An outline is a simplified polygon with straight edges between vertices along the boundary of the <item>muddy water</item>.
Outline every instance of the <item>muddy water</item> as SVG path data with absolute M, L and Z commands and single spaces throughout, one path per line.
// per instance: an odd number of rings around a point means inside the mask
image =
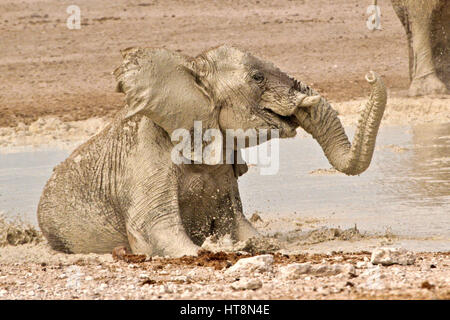
M 46 182 L 51 175 L 53 167 L 65 159 L 69 154 L 67 150 L 48 149 L 44 150 L 21 152 L 4 154 L 0 153 L 0 212 L 6 213 L 7 216 L 18 217 L 25 221 L 37 225 L 36 210 L 42 190 Z
M 371 167 L 360 176 L 350 177 L 341 174 L 318 170 L 330 167 L 319 146 L 311 137 L 301 134 L 293 139 L 280 141 L 280 168 L 276 175 L 260 175 L 257 167 L 250 167 L 249 173 L 239 179 L 239 185 L 245 213 L 249 215 L 258 210 L 263 219 L 280 219 L 287 223 L 279 225 L 281 230 L 297 221 L 314 221 L 309 227 L 319 227 L 323 226 L 347 228 L 356 224 L 359 230 L 373 234 L 390 233 L 413 239 L 432 239 L 442 241 L 450 247 L 450 125 L 424 125 L 413 127 L 381 127 L 374 156 Z M 19 216 L 36 225 L 36 208 L 43 186 L 50 175 L 53 167 L 68 156 L 68 151 L 53 149 L 4 154 L 0 153 L 0 210 L 11 216 Z M 348 128 L 347 132 L 352 137 L 354 129 Z
M 311 138 L 284 140 L 280 141 L 280 168 L 278 174 L 273 176 L 260 176 L 256 167 L 252 167 L 249 174 L 240 178 L 240 190 L 245 212 L 261 211 L 261 216 L 288 216 L 294 219 L 305 220 L 318 220 L 315 226 L 325 225 L 346 228 L 356 225 L 360 230 L 376 233 L 392 232 L 399 235 L 415 237 L 432 237 L 450 240 L 450 125 L 432 125 L 434 126 L 400 127 L 382 127 L 377 142 L 377 147 L 370 168 L 360 176 L 351 177 L 338 173 L 334 174 L 320 173 L 319 169 L 326 169 L 330 167 L 319 145 Z M 351 137 L 355 131 L 351 128 L 346 130 Z

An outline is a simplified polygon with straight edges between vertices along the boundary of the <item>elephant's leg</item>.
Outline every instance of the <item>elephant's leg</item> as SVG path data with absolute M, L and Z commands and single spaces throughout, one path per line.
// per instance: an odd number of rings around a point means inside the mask
M 183 226 L 180 215 L 179 208 L 177 186 L 175 182 L 168 186 L 156 188 L 145 187 L 145 182 L 139 184 L 134 191 L 130 208 L 126 217 L 126 228 L 131 249 L 135 253 L 143 253 L 151 255 L 156 255 L 176 257 L 180 257 L 184 255 L 196 255 L 200 248 L 194 244 L 187 234 Z
M 405 30 L 407 37 L 408 44 L 409 64 L 409 71 L 410 81 L 412 81 L 413 72 L 414 68 L 414 54 L 412 38 L 412 34 L 407 9 L 404 5 L 404 0 L 392 0 L 393 7 L 395 11 Z
M 437 75 L 447 87 L 450 91 L 450 1 L 441 0 L 443 6 L 434 11 L 432 19 L 432 39 L 433 57 Z
M 230 193 L 232 203 L 231 206 L 233 211 L 234 219 L 234 235 L 233 233 L 234 238 L 240 241 L 244 241 L 251 237 L 260 236 L 258 232 L 251 224 L 246 218 L 243 213 L 241 200 L 240 198 L 237 181 L 235 180 L 232 184 Z
M 431 0 L 426 2 L 420 1 L 411 1 L 407 1 L 409 19 L 412 36 L 412 43 L 414 55 L 412 74 L 411 76 L 412 80 L 409 91 L 409 96 L 417 96 L 431 94 L 444 94 L 447 90 L 445 85 L 437 76 L 435 66 L 433 60 L 431 35 L 432 27 L 432 19 L 433 11 L 437 8 L 439 1 Z

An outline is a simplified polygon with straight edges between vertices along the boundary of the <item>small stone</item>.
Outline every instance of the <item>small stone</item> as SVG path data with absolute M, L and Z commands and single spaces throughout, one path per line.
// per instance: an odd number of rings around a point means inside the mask
M 187 283 L 191 282 L 192 279 L 188 276 L 181 275 L 179 276 L 172 277 L 172 279 L 170 280 L 177 282 L 183 282 Z
M 231 284 L 231 288 L 234 290 L 238 291 L 243 290 L 256 290 L 262 287 L 262 282 L 258 279 L 252 279 L 244 278 Z
M 410 265 L 414 264 L 416 258 L 415 257 L 414 253 L 408 251 L 403 248 L 377 248 L 372 252 L 371 260 L 372 264 L 391 265 L 395 264 L 406 265 Z
M 265 255 L 260 255 L 248 258 L 241 259 L 227 270 L 225 272 L 226 275 L 235 274 L 244 275 L 248 275 L 256 273 L 261 273 L 268 272 L 272 271 L 272 268 L 274 259 L 272 255 L 267 254 Z
M 353 266 L 349 264 L 339 265 L 341 264 L 328 265 L 330 264 L 324 264 L 312 265 L 308 263 L 295 263 L 279 268 L 281 278 L 293 280 L 300 278 L 301 275 L 306 274 L 318 276 L 333 276 L 338 274 L 345 273 L 354 274 L 355 270 Z
M 299 264 L 301 263 L 294 263 L 280 268 L 279 270 L 281 278 L 286 279 L 294 280 L 299 278 L 301 274 L 308 274 L 311 268 L 311 264 L 307 263 Z
M 364 269 L 373 268 L 374 266 L 373 264 L 367 261 L 360 261 L 356 263 L 356 268 L 359 269 Z
M 427 281 L 423 281 L 425 282 L 422 282 L 421 287 L 422 289 L 426 289 L 431 290 L 435 288 L 435 285 L 431 284 Z

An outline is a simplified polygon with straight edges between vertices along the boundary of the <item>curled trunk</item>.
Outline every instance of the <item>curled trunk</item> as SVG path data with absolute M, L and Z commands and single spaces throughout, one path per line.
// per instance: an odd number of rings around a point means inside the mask
M 372 157 L 375 145 L 376 138 L 387 100 L 387 96 L 386 89 L 380 77 L 375 72 L 371 72 L 366 75 L 366 79 L 371 85 L 371 93 L 362 113 L 359 120 L 353 143 L 351 144 L 339 119 L 337 113 L 323 97 L 321 97 L 319 103 L 315 106 L 308 109 L 304 108 L 299 108 L 295 114 L 302 128 L 309 133 L 318 141 L 331 165 L 337 170 L 348 175 L 357 175 L 363 172 L 369 167 Z M 301 88 L 298 88 L 310 96 L 317 95 L 315 91 L 306 86 L 299 84 Z

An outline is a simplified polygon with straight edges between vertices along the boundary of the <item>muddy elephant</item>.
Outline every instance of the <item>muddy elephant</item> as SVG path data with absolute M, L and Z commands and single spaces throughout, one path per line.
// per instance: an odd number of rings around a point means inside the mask
M 295 137 L 297 127 L 302 127 L 318 141 L 331 164 L 337 169 L 349 175 L 358 175 L 370 165 L 378 129 L 386 103 L 386 90 L 380 78 L 373 71 L 365 77 L 371 85 L 371 95 L 363 111 L 353 143 L 349 142 L 337 114 L 324 98 L 307 85 L 288 76 L 273 65 L 235 47 L 221 46 L 205 52 L 193 58 L 163 49 L 132 48 L 122 51 L 123 62 L 114 73 L 118 82 L 117 89 L 125 95 L 126 105 L 105 129 L 75 150 L 66 160 L 56 167 L 45 187 L 38 208 L 38 223 L 50 245 L 57 250 L 74 253 L 108 253 L 118 246 L 125 246 L 134 253 L 171 256 L 195 255 L 207 236 L 230 234 L 236 241 L 259 235 L 243 214 L 237 180 L 247 169 L 245 163 L 227 162 L 202 162 L 195 158 L 195 152 L 183 153 L 183 163 L 173 162 L 173 151 L 177 141 L 173 139 L 174 132 L 183 129 L 190 134 L 195 134 L 195 123 L 201 123 L 203 129 L 214 129 L 222 134 L 227 130 L 278 130 L 280 138 Z M 239 144 L 235 144 L 237 137 L 232 137 L 232 157 L 236 158 Z M 219 143 L 221 139 L 210 139 L 211 144 Z M 227 157 L 228 152 L 223 152 L 220 157 Z M 226 144 L 222 141 L 219 150 Z
M 395 11 L 404 27 L 407 35 L 409 51 L 409 72 L 411 82 L 409 92 L 409 96 L 416 96 L 434 94 L 446 94 L 450 88 L 450 1 L 446 0 L 391 0 Z

